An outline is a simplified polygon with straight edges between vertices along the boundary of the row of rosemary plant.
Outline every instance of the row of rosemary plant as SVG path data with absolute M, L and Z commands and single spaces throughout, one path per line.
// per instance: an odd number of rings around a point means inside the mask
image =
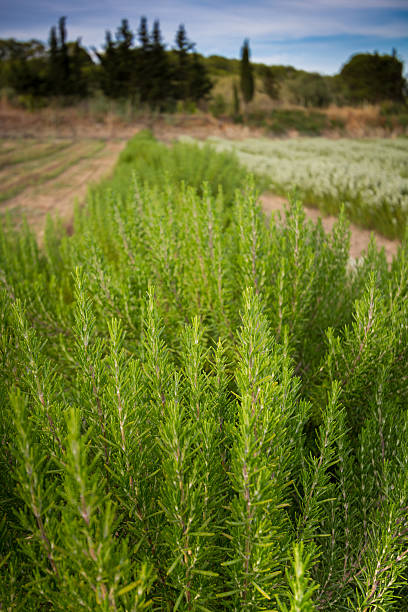
M 8 224 L 0 231 L 0 603 L 3 610 L 270 610 L 291 611 L 332 610 L 387 611 L 408 609 L 407 569 L 408 565 L 408 249 L 405 241 L 390 267 L 372 242 L 365 256 L 351 266 L 348 255 L 349 232 L 342 214 L 330 235 L 306 220 L 300 203 L 292 202 L 283 218 L 265 219 L 251 182 L 237 190 L 233 205 L 204 184 L 199 192 L 166 176 L 145 184 L 143 173 L 136 173 L 125 196 L 109 189 L 95 190 L 85 209 L 77 211 L 73 235 L 68 236 L 60 225 L 49 222 L 41 249 L 28 227 L 16 230 Z M 136 166 L 143 141 L 131 143 Z M 222 177 L 225 159 L 215 156 Z M 198 148 L 190 148 L 191 165 Z

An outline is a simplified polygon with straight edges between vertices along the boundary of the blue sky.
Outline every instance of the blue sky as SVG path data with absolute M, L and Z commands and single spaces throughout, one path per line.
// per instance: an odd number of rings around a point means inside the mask
M 57 23 L 60 16 L 67 16 L 68 35 L 70 40 L 81 37 L 84 46 L 103 46 L 106 28 L 115 32 L 122 18 L 128 18 L 132 30 L 136 31 L 142 14 L 147 17 L 150 25 L 158 17 L 167 47 L 173 46 L 175 32 L 179 24 L 184 23 L 190 40 L 196 43 L 197 50 L 205 55 L 218 54 L 238 58 L 244 38 L 249 38 L 253 61 L 275 64 L 293 65 L 297 68 L 331 74 L 337 73 L 352 54 L 360 52 L 390 53 L 394 47 L 405 64 L 405 72 L 408 72 L 408 0 L 188 0 L 151 0 L 147 2 L 136 0 L 126 0 L 119 2 L 112 0 L 0 0 L 0 38 L 14 37 L 21 40 L 37 38 L 46 42 L 51 26 Z

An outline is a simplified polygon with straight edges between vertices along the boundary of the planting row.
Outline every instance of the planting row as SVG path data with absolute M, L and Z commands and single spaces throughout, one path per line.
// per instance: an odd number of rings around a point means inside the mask
M 121 159 L 112 184 L 94 190 L 86 208 L 77 211 L 72 237 L 49 221 L 41 251 L 28 228 L 18 233 L 9 225 L 0 231 L 0 503 L 0 600 L 4 609 L 97 610 L 399 610 L 408 608 L 407 571 L 408 444 L 407 387 L 408 333 L 408 250 L 405 242 L 390 267 L 372 242 L 366 255 L 350 268 L 348 253 L 349 232 L 342 214 L 330 235 L 306 220 L 300 202 L 291 202 L 284 219 L 267 222 L 257 202 L 255 186 L 228 156 L 205 152 L 229 189 L 237 181 L 233 200 L 203 183 L 198 191 L 157 168 L 157 178 L 150 172 L 155 158 L 165 162 L 161 147 L 144 134 L 133 140 Z M 203 168 L 203 152 L 195 146 L 182 145 L 191 167 Z M 178 149 L 166 151 L 169 170 L 176 172 Z
M 408 139 L 355 141 L 347 139 L 334 140 L 305 138 L 289 140 L 251 139 L 242 141 L 210 140 L 217 150 L 235 152 L 241 162 L 250 170 L 265 176 L 270 183 L 270 188 L 284 195 L 294 190 L 305 202 L 319 207 L 326 213 L 337 214 L 344 202 L 347 217 L 361 226 L 376 230 L 391 238 L 403 238 L 408 217 Z

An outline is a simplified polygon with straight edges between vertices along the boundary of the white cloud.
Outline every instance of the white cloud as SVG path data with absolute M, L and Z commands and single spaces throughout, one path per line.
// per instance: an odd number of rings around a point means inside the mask
M 148 4 L 139 0 L 125 0 L 118 5 L 114 0 L 99 0 L 98 4 L 81 0 L 54 1 L 50 0 L 25 0 L 27 7 L 32 2 L 33 12 L 30 17 L 28 9 L 26 25 L 22 27 L 21 11 L 16 10 L 14 24 L 9 17 L 12 11 L 7 11 L 6 20 L 0 19 L 0 37 L 12 36 L 21 39 L 34 37 L 46 41 L 51 25 L 57 23 L 58 17 L 65 14 L 68 18 L 67 25 L 70 39 L 81 37 L 84 45 L 100 47 L 104 44 L 106 28 L 114 34 L 122 18 L 127 18 L 133 31 L 137 30 L 141 15 L 146 15 L 151 26 L 154 19 L 160 19 L 164 40 L 169 47 L 173 46 L 176 29 L 181 22 L 185 24 L 189 38 L 197 43 L 197 49 L 206 54 L 216 53 L 238 58 L 244 38 L 249 38 L 254 54 L 252 58 L 258 62 L 270 55 L 272 63 L 294 63 L 305 62 L 307 58 L 295 49 L 303 44 L 320 50 L 323 70 L 327 70 L 323 65 L 333 53 L 330 47 L 330 37 L 367 37 L 378 40 L 378 48 L 385 45 L 393 46 L 393 39 L 407 37 L 408 19 L 402 19 L 398 12 L 408 8 L 408 0 L 254 0 L 250 3 L 239 0 L 172 0 L 151 0 Z M 281 56 L 286 53 L 287 61 Z
M 174 30 L 180 21 L 184 21 L 188 30 L 201 41 L 222 36 L 230 38 L 235 36 L 244 37 L 271 37 L 277 40 L 285 38 L 292 39 L 313 36 L 326 36 L 344 34 L 390 37 L 400 37 L 407 35 L 407 23 L 391 16 L 379 18 L 368 13 L 363 21 L 356 11 L 373 8 L 408 8 L 407 0 L 388 0 L 365 0 L 358 2 L 351 0 L 314 0 L 310 2 L 303 0 L 281 0 L 247 3 L 219 2 L 193 3 L 183 0 L 176 0 L 170 4 L 159 0 L 152 0 L 148 10 L 143 13 L 151 16 L 155 15 L 160 17 L 166 30 L 170 27 Z

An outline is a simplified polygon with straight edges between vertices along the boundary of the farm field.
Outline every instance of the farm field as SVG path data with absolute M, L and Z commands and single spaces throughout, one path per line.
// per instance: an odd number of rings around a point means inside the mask
M 379 139 L 362 140 L 313 138 L 279 139 L 248 139 L 237 141 L 216 138 L 209 141 L 220 151 L 234 151 L 240 161 L 250 170 L 264 175 L 270 182 L 271 190 L 282 195 L 295 191 L 303 202 L 319 207 L 326 214 L 338 214 L 342 203 L 348 218 L 359 226 L 376 230 L 389 238 L 402 238 L 408 218 L 408 139 L 403 138 L 391 140 Z
M 59 217 L 67 226 L 71 225 L 75 201 L 84 204 L 89 186 L 112 172 L 119 155 L 127 141 L 123 139 L 49 139 L 21 138 L 0 140 L 0 213 L 8 211 L 15 220 L 25 217 L 38 236 L 43 237 L 47 213 Z M 307 141 L 286 141 L 242 138 L 245 132 L 231 132 L 232 140 L 210 139 L 215 145 L 238 151 L 241 161 L 253 170 L 265 169 L 266 180 L 262 181 L 261 189 L 264 193 L 260 199 L 266 213 L 278 211 L 283 212 L 287 199 L 277 195 L 278 193 L 286 195 L 293 185 L 289 174 L 286 187 L 270 179 L 271 173 L 277 172 L 273 159 L 264 155 L 258 165 L 258 153 L 249 155 L 246 151 L 262 147 L 270 147 L 277 150 L 276 158 L 281 159 L 285 150 L 287 168 L 291 168 L 290 151 L 297 146 L 304 155 L 304 163 L 313 164 L 312 153 L 308 158 L 305 153 L 309 144 L 318 148 L 314 138 Z M 200 127 L 200 122 L 194 121 L 189 124 L 184 121 L 180 126 L 169 126 L 159 125 L 154 129 L 160 140 L 169 145 L 175 141 L 181 131 L 181 141 L 191 141 L 191 135 L 203 139 L 208 132 L 217 134 L 217 125 Z M 353 224 L 351 228 L 350 256 L 357 258 L 365 251 L 370 241 L 370 231 Z M 390 240 L 378 233 L 377 241 L 378 247 L 384 247 L 389 262 L 399 246 L 399 240 Z M 323 224 L 326 230 L 330 231 L 337 217 L 327 215 L 329 210 L 338 214 L 338 202 L 328 207 L 325 199 L 322 208 Z M 176 180 L 181 180 L 188 171 L 189 159 L 180 157 L 174 162 L 180 169 Z M 318 210 L 305 205 L 306 216 L 316 222 L 319 215 Z M 320 200 L 308 190 L 309 196 L 303 201 L 315 203 Z M 267 187 L 272 188 L 274 193 L 264 192 Z M 330 141 L 323 141 L 328 147 L 333 146 Z M 298 192 L 302 199 L 302 191 L 299 187 Z M 166 150 L 163 146 L 161 150 L 163 156 Z M 317 160 L 322 158 L 321 150 Z M 377 147 L 382 147 L 379 140 Z
M 35 139 L 2 139 L 0 143 L 0 212 L 8 211 L 15 220 L 19 220 L 24 216 L 37 233 L 43 233 L 47 213 L 56 214 L 66 223 L 72 220 L 74 200 L 83 203 L 89 186 L 111 172 L 119 154 L 125 145 L 125 141 L 107 141 L 91 139 L 74 140 L 64 139 L 49 139 L 45 140 Z
M 255 195 L 265 179 L 248 176 L 234 155 L 196 144 L 175 143 L 170 149 L 143 131 L 126 143 L 112 174 L 90 190 L 85 207 L 77 207 L 71 233 L 57 223 L 48 222 L 40 245 L 30 226 L 16 227 L 8 221 L 0 226 L 0 582 L 0 605 L 7 610 L 225 611 L 230 610 L 395 612 L 408 609 L 408 550 L 407 527 L 408 487 L 408 243 L 403 240 L 390 265 L 373 244 L 350 266 L 348 223 L 342 213 L 329 231 L 308 220 L 300 202 L 290 200 L 282 218 L 266 218 Z M 8 159 L 18 160 L 21 153 L 9 146 Z

